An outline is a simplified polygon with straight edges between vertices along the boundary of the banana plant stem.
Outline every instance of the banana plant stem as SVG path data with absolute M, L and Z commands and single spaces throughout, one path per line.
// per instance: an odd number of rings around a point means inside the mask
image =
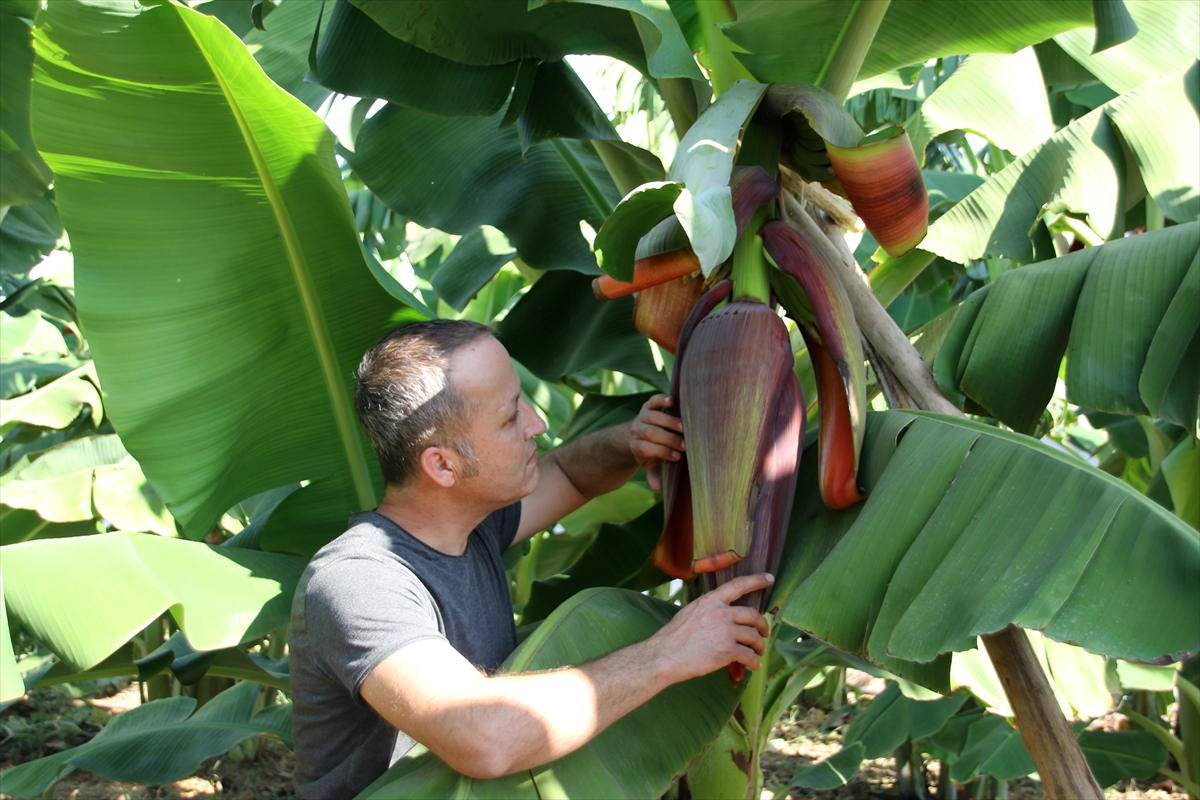
M 764 206 L 757 211 L 749 224 L 735 245 L 731 267 L 731 276 L 734 284 L 733 299 L 749 299 L 767 304 L 770 299 L 770 287 L 768 269 L 762 239 L 758 235 L 759 230 L 768 218 L 768 207 Z
M 698 105 L 696 96 L 690 78 L 660 78 L 658 82 L 660 93 L 672 120 L 678 140 L 682 140 L 687 131 L 698 117 Z
M 1016 716 L 1016 720 L 1043 783 L 1046 796 L 1052 800 L 1102 800 L 1103 793 L 1089 767 L 1024 632 L 1012 624 L 1001 630 L 981 638 Z M 895 373 L 919 408 L 959 417 L 966 416 L 942 394 L 929 368 L 874 295 L 840 234 L 830 236 L 813 221 L 790 193 L 781 192 L 783 217 L 807 235 L 833 262 L 846 268 L 841 275 L 859 325 L 886 366 Z
M 831 93 L 841 102 L 845 101 L 861 69 L 864 60 L 890 4 L 890 0 L 859 0 L 846 25 L 827 65 L 817 84 Z

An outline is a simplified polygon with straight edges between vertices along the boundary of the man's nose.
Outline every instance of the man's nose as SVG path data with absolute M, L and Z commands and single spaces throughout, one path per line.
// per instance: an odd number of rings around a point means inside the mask
M 522 397 L 520 400 L 523 412 L 527 417 L 525 430 L 527 439 L 542 435 L 547 431 L 547 425 L 533 407 Z

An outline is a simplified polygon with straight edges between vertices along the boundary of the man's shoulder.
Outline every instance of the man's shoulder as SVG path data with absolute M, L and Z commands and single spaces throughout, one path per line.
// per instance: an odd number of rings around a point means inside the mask
M 421 584 L 409 560 L 395 547 L 395 539 L 377 514 L 365 512 L 353 516 L 347 530 L 318 550 L 305 569 L 300 582 L 302 594 L 310 595 L 327 585 L 338 587 L 340 593 L 352 586 L 362 588 L 382 581 Z
M 310 562 L 310 566 L 318 567 L 344 559 L 374 559 L 387 561 L 396 560 L 394 538 L 385 525 L 386 519 L 374 512 L 362 512 L 352 516 L 345 531 L 319 549 Z

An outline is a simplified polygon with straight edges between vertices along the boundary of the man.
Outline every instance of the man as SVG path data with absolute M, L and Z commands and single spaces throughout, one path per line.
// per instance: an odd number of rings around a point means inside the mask
M 596 497 L 623 485 L 641 464 L 657 489 L 659 462 L 680 459 L 684 446 L 680 420 L 661 411 L 673 401 L 663 394 L 650 399 L 634 422 L 587 435 L 538 459 L 534 439 L 547 428 L 521 396 L 519 379 L 505 351 L 484 326 L 464 321 L 431 321 L 404 326 L 388 334 L 365 355 L 357 373 L 356 410 L 380 460 L 387 486 L 379 508 L 352 516 L 350 529 L 315 555 L 301 579 L 292 610 L 291 667 L 298 792 L 305 798 L 353 797 L 419 741 L 464 775 L 487 779 L 534 767 L 569 753 L 669 685 L 717 670 L 735 661 L 757 670 L 768 630 L 765 619 L 752 609 L 728 605 L 742 594 L 768 586 L 773 579 L 765 575 L 740 578 L 688 605 L 653 637 L 585 665 L 534 674 L 490 675 L 517 645 L 502 552 Z

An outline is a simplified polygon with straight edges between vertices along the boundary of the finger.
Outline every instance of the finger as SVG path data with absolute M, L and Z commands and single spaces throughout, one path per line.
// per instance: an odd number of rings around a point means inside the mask
M 757 671 L 762 667 L 757 654 L 748 647 L 740 646 L 735 649 L 733 661 L 744 665 L 749 669 Z
M 642 440 L 635 448 L 635 456 L 639 461 L 643 463 L 647 461 L 658 460 L 678 461 L 682 456 L 682 452 L 663 445 L 652 444 Z
M 759 574 L 737 577 L 714 590 L 710 595 L 723 602 L 729 603 L 750 592 L 767 588 L 774 583 L 774 576 L 767 573 L 759 573 Z
M 734 606 L 730 608 L 733 612 L 732 620 L 737 624 L 757 630 L 761 636 L 765 637 L 769 635 L 769 627 L 764 617 L 754 609 L 742 606 Z
M 652 410 L 652 409 L 669 407 L 674 404 L 674 399 L 668 394 L 660 393 L 654 395 L 646 401 L 643 407 L 644 410 Z
M 658 463 L 645 465 L 647 482 L 650 489 L 654 491 L 662 491 L 663 483 L 658 467 Z
M 677 431 L 682 433 L 683 429 L 681 418 L 676 416 L 657 411 L 644 411 L 639 417 L 640 422 L 659 427 Z
M 755 631 L 751 628 L 740 626 L 736 626 L 734 640 L 743 645 L 750 647 L 757 655 L 762 655 L 765 651 L 765 644 L 763 638 Z
M 668 446 L 681 451 L 685 449 L 683 437 L 660 426 L 640 423 L 635 426 L 634 437 L 635 442 L 647 441 Z

